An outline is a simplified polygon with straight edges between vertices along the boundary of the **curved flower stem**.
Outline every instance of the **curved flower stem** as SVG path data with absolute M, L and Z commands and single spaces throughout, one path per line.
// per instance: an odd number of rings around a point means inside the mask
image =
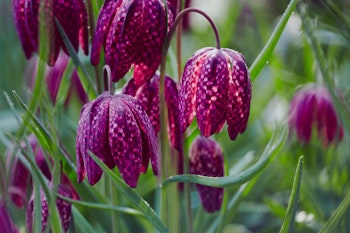
M 161 169 L 161 182 L 165 180 L 170 174 L 171 161 L 169 158 L 170 154 L 169 149 L 169 145 L 167 131 L 167 109 L 165 103 L 165 79 L 166 61 L 166 57 L 170 44 L 173 35 L 179 23 L 185 14 L 190 12 L 194 12 L 198 13 L 202 15 L 208 20 L 214 31 L 216 39 L 216 48 L 220 49 L 220 41 L 218 31 L 214 23 L 208 15 L 204 12 L 198 9 L 194 8 L 188 8 L 183 10 L 178 14 L 165 39 L 163 46 L 162 57 L 160 67 L 160 85 L 159 89 L 160 115 L 160 133 Z M 161 201 L 160 202 L 160 215 L 162 220 L 165 221 L 168 219 L 165 210 L 167 210 L 167 199 L 165 195 L 166 190 L 162 188 L 160 194 Z M 186 212 L 191 217 L 191 210 L 187 208 Z M 187 228 L 188 232 L 192 232 L 192 228 L 191 225 Z M 173 200 L 169 200 L 169 203 L 173 202 Z M 187 192 L 188 196 L 189 199 L 189 192 Z
M 109 64 L 108 66 L 107 64 L 103 66 L 104 77 L 104 81 L 105 89 L 106 90 L 112 95 L 114 94 L 113 85 L 113 83 L 111 77 L 111 70 L 109 66 Z

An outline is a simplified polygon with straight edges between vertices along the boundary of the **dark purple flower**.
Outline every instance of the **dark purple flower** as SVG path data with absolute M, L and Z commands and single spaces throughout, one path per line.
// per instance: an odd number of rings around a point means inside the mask
M 61 83 L 63 76 L 66 71 L 67 66 L 69 61 L 69 57 L 65 54 L 61 52 L 58 57 L 55 65 L 51 67 L 49 66 L 46 67 L 46 83 L 48 90 L 49 95 L 53 103 L 56 104 L 57 96 Z M 78 75 L 76 70 L 74 69 L 71 76 L 70 84 L 69 89 L 64 103 L 66 107 L 69 102 L 70 98 L 73 93 L 76 93 L 79 99 L 83 103 L 87 103 L 88 98 L 81 83 Z M 31 77 L 30 84 L 30 88 L 33 88 L 35 80 L 37 76 L 38 58 L 36 55 L 30 61 L 28 65 L 25 73 L 26 77 Z
M 296 131 L 299 141 L 303 143 L 308 143 L 310 140 L 312 135 L 313 125 L 315 125 L 318 133 L 318 137 L 322 139 L 325 146 L 329 145 L 332 141 L 337 140 L 341 141 L 343 137 L 343 127 L 339 120 L 329 92 L 324 86 L 310 84 L 305 86 L 296 93 L 291 102 L 289 114 L 290 114 L 289 125 L 290 129 Z
M 160 63 L 163 44 L 167 30 L 167 26 L 171 25 L 174 19 L 176 5 L 175 7 L 168 0 L 168 25 L 166 20 L 167 14 L 166 9 L 162 0 L 106 0 L 100 12 L 92 45 L 91 56 L 91 64 L 98 65 L 100 58 L 100 52 L 102 45 L 104 45 L 105 57 L 106 63 L 110 66 L 112 73 L 112 79 L 115 83 L 122 78 L 130 69 L 133 64 L 135 81 L 139 85 L 150 79 L 156 71 Z
M 27 168 L 21 161 L 18 157 L 13 158 L 9 156 L 13 153 L 9 150 L 8 157 L 8 163 L 11 167 L 9 187 L 9 191 L 11 200 L 18 208 L 23 208 L 27 203 L 27 198 L 28 190 L 31 186 L 31 175 Z M 47 161 L 45 157 L 42 149 L 39 145 L 34 135 L 28 137 L 29 146 L 31 146 L 30 150 L 32 151 L 35 156 L 35 160 L 36 164 L 44 176 L 49 180 L 51 180 L 52 175 Z M 65 174 L 62 174 L 63 185 L 69 189 L 74 195 L 74 199 L 79 199 L 79 196 L 68 178 Z M 23 142 L 21 146 L 23 150 L 28 150 L 24 142 Z M 50 163 L 52 164 L 51 158 L 48 158 Z
M 199 136 L 192 144 L 190 150 L 190 173 L 204 176 L 215 177 L 220 177 L 224 176 L 224 161 L 222 151 L 220 145 L 212 139 Z M 200 196 L 202 204 L 204 208 L 207 212 L 214 212 L 220 209 L 222 204 L 223 192 L 223 188 L 215 188 L 197 184 L 196 186 Z
M 150 121 L 144 110 L 135 98 L 122 94 L 112 96 L 108 93 L 104 93 L 95 100 L 84 105 L 80 115 L 76 143 L 77 165 L 78 181 L 81 182 L 86 174 L 90 184 L 94 185 L 102 177 L 102 169 L 93 161 L 88 152 L 90 151 L 103 161 L 110 169 L 116 165 L 125 181 L 130 187 L 136 187 L 140 173 L 146 172 L 150 158 L 154 174 L 158 175 L 158 168 L 157 141 Z
M 4 203 L 0 202 L 0 232 L 3 233 L 19 233 L 18 229 L 17 228 L 13 223 L 8 213 Z
M 71 202 L 66 201 L 59 197 L 57 197 L 56 202 L 56 204 L 61 222 L 64 232 L 67 232 L 68 229 L 71 221 L 72 213 L 71 206 Z M 47 199 L 44 192 L 41 190 L 41 199 L 42 221 L 42 232 L 46 232 L 46 229 L 48 221 L 48 206 Z M 33 233 L 33 228 L 34 200 L 34 194 L 33 194 L 28 204 L 28 207 L 26 213 L 26 222 L 27 228 L 29 233 Z M 67 198 L 72 198 L 72 195 L 68 189 L 61 185 L 58 185 L 57 190 L 58 194 Z
M 86 55 L 88 52 L 88 30 L 86 9 L 83 0 L 73 0 L 69 1 L 59 0 L 12 0 L 15 25 L 26 56 L 28 58 L 30 58 L 34 52 L 38 52 L 39 28 L 40 27 L 39 18 L 41 21 L 40 13 L 43 13 L 44 16 L 42 20 L 43 27 L 47 36 L 48 36 L 47 40 L 49 44 L 48 51 L 48 59 L 47 61 L 49 65 L 54 65 L 58 56 L 61 46 L 68 55 L 67 49 L 60 35 L 55 23 L 55 17 L 60 22 L 75 50 L 78 51 L 79 43 Z
M 137 86 L 133 77 L 124 88 L 122 93 L 130 95 L 136 98 L 142 105 L 151 121 L 154 130 L 156 135 L 157 135 L 160 129 L 159 89 L 160 79 L 159 81 L 159 77 L 156 73 L 151 79 L 141 86 Z M 178 102 L 178 89 L 177 85 L 171 78 L 166 76 L 165 79 L 165 102 L 167 107 L 168 113 L 168 133 L 169 137 L 170 145 L 178 151 L 178 173 L 181 174 L 183 173 L 183 152 L 182 133 L 180 127 L 180 116 Z
M 246 128 L 249 115 L 251 98 L 251 84 L 245 60 L 241 54 L 231 49 L 203 48 L 195 53 L 186 64 L 181 81 L 181 85 L 179 94 L 180 100 L 180 108 L 182 123 L 182 129 L 184 132 L 191 123 L 195 116 L 197 117 L 198 126 L 203 136 L 208 137 L 213 134 L 221 131 L 223 125 L 226 121 L 228 125 L 228 132 L 231 139 L 234 141 L 239 133 L 243 133 Z

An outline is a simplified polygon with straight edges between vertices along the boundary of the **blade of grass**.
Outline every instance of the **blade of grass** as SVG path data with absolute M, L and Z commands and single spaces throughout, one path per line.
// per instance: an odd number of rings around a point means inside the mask
M 262 50 L 256 58 L 253 63 L 250 67 L 249 69 L 250 77 L 252 82 L 256 79 L 263 68 L 268 61 L 279 40 L 282 33 L 289 19 L 296 7 L 298 0 L 291 0 L 278 24 L 271 35 L 271 36 L 266 44 Z
M 112 180 L 115 185 L 116 188 L 129 200 L 144 214 L 145 218 L 149 220 L 160 232 L 168 232 L 167 228 L 164 225 L 151 207 L 148 202 L 147 202 L 140 196 L 135 192 L 126 184 L 110 169 L 92 153 L 90 151 L 89 154 L 93 160 L 97 163 L 108 177 Z
M 286 233 L 293 232 L 295 215 L 297 208 L 298 204 L 298 200 L 302 175 L 303 156 L 302 155 L 299 159 L 296 170 L 294 178 L 292 190 L 287 209 L 282 226 L 280 230 L 280 233 Z
M 258 162 L 249 168 L 242 172 L 236 175 L 221 177 L 208 177 L 197 175 L 180 175 L 172 176 L 166 179 L 163 184 L 163 188 L 173 182 L 180 182 L 195 183 L 213 187 L 228 187 L 228 186 L 244 184 L 245 183 L 260 173 L 273 159 L 277 154 L 284 144 L 287 137 L 287 128 L 285 127 L 280 129 L 277 129 L 267 145 Z
M 98 93 L 92 79 L 86 69 L 82 64 L 74 48 L 69 39 L 62 26 L 57 18 L 55 18 L 55 22 L 59 32 L 73 62 L 79 75 L 79 77 L 85 90 L 88 95 L 90 99 L 94 99 L 97 97 Z
M 62 199 L 78 205 L 85 206 L 90 208 L 101 209 L 105 210 L 114 211 L 130 215 L 135 216 L 140 216 L 144 217 L 144 216 L 141 212 L 131 208 L 118 206 L 112 206 L 108 204 L 102 204 L 90 202 L 80 201 L 69 198 L 63 196 L 58 194 L 57 196 Z
M 350 201 L 350 192 L 348 192 L 348 193 L 338 207 L 334 212 L 330 218 L 325 224 L 319 232 L 322 233 L 328 233 L 337 232 L 336 230 L 340 220 L 345 217 L 345 218 L 349 218 L 346 215 L 347 212 L 345 212 L 349 209 Z

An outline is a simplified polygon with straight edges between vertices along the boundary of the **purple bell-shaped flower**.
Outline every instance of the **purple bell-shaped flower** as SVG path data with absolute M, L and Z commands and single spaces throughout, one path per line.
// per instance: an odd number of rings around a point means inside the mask
M 77 165 L 78 181 L 81 182 L 86 174 L 90 184 L 94 185 L 102 177 L 102 169 L 93 161 L 88 152 L 90 151 L 103 161 L 110 169 L 116 165 L 125 181 L 131 187 L 136 187 L 140 173 L 146 173 L 150 159 L 154 174 L 158 175 L 158 161 L 157 140 L 151 123 L 143 108 L 136 99 L 128 95 L 120 94 L 112 96 L 108 93 L 104 93 L 95 100 L 84 105 L 80 115 L 76 143 Z
M 220 145 L 212 139 L 199 136 L 192 144 L 190 150 L 190 173 L 204 176 L 215 177 L 220 177 L 224 176 L 224 160 L 222 151 Z M 223 188 L 208 187 L 203 185 L 197 184 L 196 186 L 200 196 L 202 204 L 204 208 L 207 212 L 214 212 L 220 210 L 222 204 L 223 192 Z
M 87 14 L 85 4 L 83 0 L 72 0 L 68 1 L 56 0 L 12 0 L 13 6 L 13 12 L 16 29 L 23 47 L 26 57 L 30 58 L 34 52 L 38 52 L 39 34 L 39 24 L 38 20 L 41 19 L 40 14 L 43 13 L 45 20 L 43 28 L 48 37 L 47 40 L 49 44 L 48 51 L 48 59 L 47 63 L 51 66 L 55 65 L 61 46 L 66 53 L 69 54 L 56 26 L 55 19 L 56 17 L 62 26 L 75 50 L 78 51 L 79 44 L 82 47 L 86 55 L 88 54 L 88 33 Z
M 152 77 L 160 64 L 163 45 L 168 28 L 173 22 L 176 10 L 176 6 L 172 6 L 174 1 L 169 1 L 166 8 L 162 0 L 106 0 L 100 12 L 92 45 L 91 56 L 91 64 L 98 65 L 100 58 L 100 52 L 102 45 L 104 45 L 105 57 L 106 63 L 110 66 L 112 73 L 112 79 L 115 83 L 122 78 L 130 69 L 133 64 L 135 81 L 139 86 Z
M 228 127 L 228 132 L 231 140 L 235 140 L 239 133 L 243 133 L 246 128 L 250 110 L 251 94 L 251 83 L 245 61 L 241 54 L 231 49 L 203 48 L 195 53 L 186 64 L 182 77 L 179 95 L 180 101 L 180 110 L 182 122 L 182 129 L 184 132 L 196 116 L 200 132 L 203 136 L 208 137 L 213 134 L 220 132 L 226 120 Z
M 327 146 L 335 140 L 341 141 L 344 133 L 343 127 L 339 119 L 330 94 L 327 88 L 323 86 L 314 84 L 309 84 L 300 89 L 294 96 L 291 102 L 289 114 L 290 115 L 289 122 L 290 129 L 296 131 L 297 137 L 301 143 L 308 143 L 311 139 L 313 127 L 316 126 L 318 137 L 323 140 L 324 145 Z

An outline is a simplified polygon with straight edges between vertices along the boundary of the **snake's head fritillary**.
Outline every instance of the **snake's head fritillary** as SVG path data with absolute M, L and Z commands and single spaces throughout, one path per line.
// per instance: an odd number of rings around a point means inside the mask
M 57 196 L 56 204 L 59 215 L 64 232 L 67 232 L 71 221 L 72 213 L 71 206 L 71 202 L 64 200 Z M 48 207 L 49 209 L 47 199 L 43 191 L 41 189 L 40 196 L 41 201 L 42 223 L 42 232 L 45 232 L 46 228 L 48 225 L 48 214 L 49 216 Z M 29 233 L 33 233 L 34 209 L 34 194 L 33 194 L 28 204 L 28 207 L 26 213 L 26 222 L 27 228 Z M 71 192 L 62 185 L 58 185 L 57 190 L 58 194 L 67 198 L 72 198 Z M 49 188 L 52 188 L 52 185 L 50 183 Z
M 134 77 L 131 79 L 123 89 L 123 93 L 130 95 L 134 97 L 138 100 L 145 110 L 151 121 L 154 130 L 156 135 L 157 135 L 160 129 L 159 89 L 160 81 L 159 75 L 155 74 L 151 79 L 144 84 L 140 86 L 136 85 Z M 180 120 L 178 90 L 177 84 L 174 80 L 167 76 L 165 76 L 165 102 L 168 112 L 168 133 L 169 137 L 170 145 L 177 150 L 178 154 L 177 158 L 178 166 L 178 173 L 182 174 L 183 161 L 182 144 L 182 133 L 180 127 Z
M 76 142 L 77 166 L 78 179 L 80 183 L 86 174 L 90 184 L 94 185 L 102 177 L 102 169 L 93 161 L 88 152 L 91 151 L 110 168 L 117 166 L 121 175 L 127 184 L 131 187 L 136 187 L 140 173 L 146 172 L 150 159 L 154 174 L 158 175 L 158 163 L 157 140 L 150 121 L 143 108 L 136 99 L 128 95 L 120 94 L 112 96 L 108 93 L 104 93 L 96 99 L 86 104 L 82 109 L 79 122 Z
M 160 64 L 162 48 L 169 25 L 171 25 L 174 19 L 176 6 L 172 6 L 174 1 L 168 1 L 166 8 L 162 0 L 106 0 L 100 12 L 92 45 L 91 56 L 91 63 L 96 66 L 99 62 L 102 45 L 104 45 L 105 57 L 106 63 L 111 67 L 112 73 L 112 79 L 115 83 L 122 78 L 130 69 L 133 65 L 135 82 L 139 85 L 143 84 L 153 76 Z
M 325 146 L 326 146 L 336 140 L 341 141 L 343 137 L 344 132 L 342 124 L 341 124 L 335 108 L 333 104 L 331 95 L 326 87 L 314 84 L 309 84 L 300 89 L 294 96 L 291 102 L 289 114 L 289 126 L 291 130 L 295 130 L 298 138 L 301 143 L 308 143 L 311 138 L 314 125 L 315 125 L 318 133 L 318 137 L 322 139 Z
M 56 26 L 55 18 L 57 18 L 68 37 L 75 50 L 78 51 L 79 44 L 82 47 L 86 55 L 88 54 L 88 33 L 87 14 L 85 4 L 83 0 L 73 0 L 69 1 L 57 0 L 43 0 L 41 5 L 41 0 L 12 0 L 14 20 L 18 35 L 27 58 L 31 57 L 33 53 L 38 52 L 39 34 L 39 28 L 41 24 L 49 42 L 47 63 L 51 66 L 55 64 L 61 47 L 68 54 L 69 54 Z M 40 17 L 42 12 L 44 17 Z
M 196 115 L 198 126 L 203 136 L 208 137 L 213 134 L 220 132 L 226 120 L 228 127 L 228 132 L 231 139 L 235 140 L 238 134 L 244 132 L 246 128 L 250 110 L 251 94 L 251 83 L 245 61 L 241 54 L 231 49 L 203 48 L 195 53 L 186 64 L 181 81 L 180 94 L 180 108 L 182 123 L 182 129 L 184 132 L 191 123 Z
M 224 174 L 224 164 L 222 151 L 220 145 L 212 139 L 201 136 L 196 138 L 191 146 L 190 151 L 190 173 L 193 174 L 212 177 L 222 177 Z M 222 204 L 223 192 L 223 188 L 215 188 L 197 184 L 196 186 L 200 196 L 202 204 L 204 208 L 207 212 L 214 212 L 220 210 Z

